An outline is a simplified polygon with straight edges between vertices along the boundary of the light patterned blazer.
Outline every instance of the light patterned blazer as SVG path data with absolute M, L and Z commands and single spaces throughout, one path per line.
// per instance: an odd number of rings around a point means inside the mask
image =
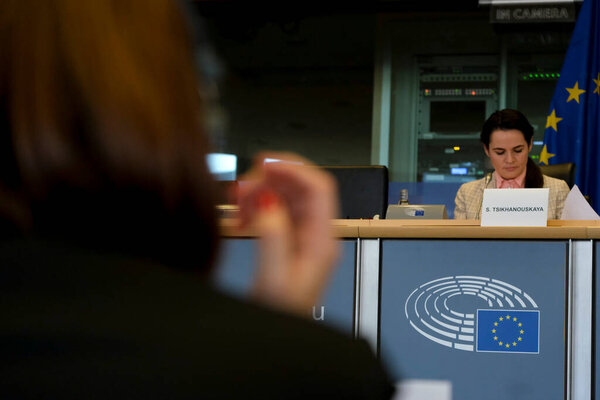
M 481 207 L 483 196 L 483 192 L 485 188 L 496 188 L 496 184 L 495 173 L 492 173 L 491 180 L 489 175 L 484 178 L 466 183 L 461 186 L 458 191 L 455 200 L 456 205 L 454 215 L 455 219 L 481 219 Z M 560 219 L 565 200 L 570 190 L 565 181 L 544 175 L 544 188 L 549 188 L 548 219 Z

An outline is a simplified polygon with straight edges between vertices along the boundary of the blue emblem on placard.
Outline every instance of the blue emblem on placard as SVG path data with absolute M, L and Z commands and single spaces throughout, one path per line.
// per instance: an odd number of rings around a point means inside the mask
M 529 311 L 503 310 L 480 310 L 477 310 L 477 337 L 476 351 L 481 352 L 499 352 L 522 353 L 539 353 L 539 319 L 540 313 L 536 310 Z
M 466 275 L 458 275 L 439 278 L 422 284 L 415 288 L 406 300 L 404 310 L 407 319 L 412 328 L 419 334 L 433 342 L 446 347 L 464 351 L 495 352 L 506 352 L 539 354 L 539 307 L 532 297 L 523 290 L 507 282 L 489 277 Z M 463 302 L 459 309 L 459 299 Z M 483 300 L 487 305 L 480 304 Z
M 425 211 L 423 210 L 415 210 L 415 216 L 424 216 Z

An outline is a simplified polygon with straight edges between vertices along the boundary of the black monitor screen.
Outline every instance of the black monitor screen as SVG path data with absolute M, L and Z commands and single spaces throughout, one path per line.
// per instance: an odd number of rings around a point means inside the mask
M 441 133 L 468 133 L 479 132 L 485 120 L 486 105 L 484 101 L 432 101 L 430 104 L 430 132 Z
M 388 171 L 386 166 L 323 166 L 324 169 L 333 175 L 337 182 L 341 208 L 339 216 L 343 219 L 371 219 L 377 214 L 383 219 L 387 210 L 388 198 Z

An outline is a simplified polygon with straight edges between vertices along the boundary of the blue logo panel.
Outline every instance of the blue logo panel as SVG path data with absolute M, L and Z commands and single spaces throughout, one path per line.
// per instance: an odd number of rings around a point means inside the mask
M 497 310 L 477 310 L 477 336 L 476 351 L 481 352 L 535 353 L 539 353 L 539 311 L 520 311 L 505 309 Z

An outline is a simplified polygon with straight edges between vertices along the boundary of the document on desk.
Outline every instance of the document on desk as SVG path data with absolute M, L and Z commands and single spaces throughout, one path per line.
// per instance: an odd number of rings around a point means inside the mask
M 592 208 L 579 189 L 575 184 L 567 196 L 561 216 L 561 220 L 600 220 L 600 217 Z

